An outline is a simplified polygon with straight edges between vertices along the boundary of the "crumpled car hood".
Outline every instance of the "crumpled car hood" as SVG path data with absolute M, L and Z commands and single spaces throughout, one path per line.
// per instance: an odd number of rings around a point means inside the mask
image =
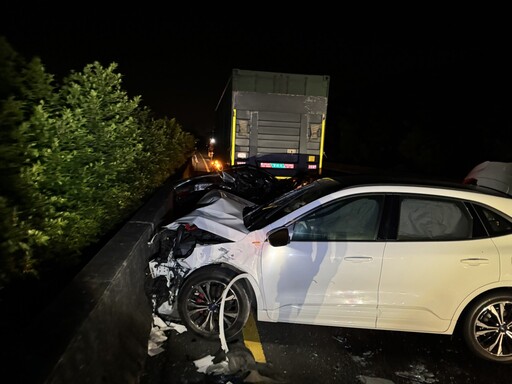
M 194 225 L 201 229 L 225 238 L 231 241 L 239 241 L 249 233 L 243 222 L 243 208 L 247 206 L 252 206 L 254 203 L 225 191 L 219 190 L 212 190 L 206 194 L 198 203 L 199 208 L 196 209 L 166 226 L 169 229 L 177 229 L 180 224 L 187 224 Z

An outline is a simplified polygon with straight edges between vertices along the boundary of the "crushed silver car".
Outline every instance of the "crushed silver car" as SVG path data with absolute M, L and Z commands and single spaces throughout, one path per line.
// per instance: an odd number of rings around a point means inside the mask
M 180 216 L 189 212 L 199 204 L 199 200 L 208 192 L 215 189 L 227 191 L 250 201 L 255 204 L 260 204 L 270 200 L 302 184 L 307 183 L 313 180 L 309 175 L 301 174 L 288 178 L 278 178 L 262 169 L 248 165 L 238 165 L 216 172 L 191 177 L 183 180 L 177 183 L 173 186 L 174 198 L 173 204 L 175 211 L 175 216 Z

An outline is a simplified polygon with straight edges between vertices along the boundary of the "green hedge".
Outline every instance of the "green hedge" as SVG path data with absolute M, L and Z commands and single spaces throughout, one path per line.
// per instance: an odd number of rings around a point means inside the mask
M 26 64 L 4 39 L 0 39 L 0 172 L 3 182 L 0 198 L 0 253 L 0 286 L 23 276 L 37 276 L 45 265 L 74 265 L 81 261 L 84 249 L 94 243 L 129 216 L 146 198 L 184 163 L 194 150 L 195 139 L 173 119 L 154 119 L 149 108 L 141 106 L 140 97 L 130 98 L 122 88 L 122 75 L 116 72 L 117 63 L 104 67 L 97 62 L 88 65 L 80 72 L 71 72 L 59 85 L 55 85 L 53 75 L 47 74 L 39 58 Z

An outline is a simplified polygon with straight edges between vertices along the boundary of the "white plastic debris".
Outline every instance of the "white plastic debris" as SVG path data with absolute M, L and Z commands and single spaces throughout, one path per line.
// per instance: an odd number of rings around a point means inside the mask
M 206 373 L 207 368 L 212 365 L 214 358 L 215 357 L 211 355 L 207 355 L 202 358 L 199 359 L 194 361 L 195 366 L 197 367 L 197 371 L 201 373 Z
M 153 356 L 154 356 L 164 351 L 164 350 L 161 346 L 162 343 L 166 340 L 167 340 L 167 336 L 163 333 L 165 332 L 161 330 L 157 327 L 153 327 L 150 333 L 150 337 L 148 343 L 148 355 Z
M 150 334 L 148 344 L 148 355 L 154 356 L 166 350 L 160 346 L 169 338 L 165 335 L 165 331 L 172 330 L 182 333 L 186 331 L 186 327 L 183 325 L 170 322 L 166 322 L 155 314 L 153 314 L 153 325 Z
M 163 331 L 170 329 L 170 328 L 166 322 L 155 314 L 153 314 L 153 329 L 157 329 Z
M 164 351 L 164 349 L 158 346 L 159 345 L 155 343 L 150 341 L 149 343 L 148 341 L 148 355 L 152 357 Z
M 183 325 L 182 324 L 178 324 L 170 322 L 169 324 L 169 328 L 173 330 L 174 330 L 180 334 L 187 331 L 187 328 Z

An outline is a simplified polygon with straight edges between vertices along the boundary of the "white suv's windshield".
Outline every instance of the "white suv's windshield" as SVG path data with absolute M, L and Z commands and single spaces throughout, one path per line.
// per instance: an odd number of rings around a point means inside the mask
M 297 188 L 284 194 L 269 202 L 258 206 L 248 207 L 244 210 L 244 225 L 250 230 L 254 230 L 259 229 L 293 211 L 311 202 L 340 188 L 340 184 L 336 181 L 330 178 L 323 178 Z

